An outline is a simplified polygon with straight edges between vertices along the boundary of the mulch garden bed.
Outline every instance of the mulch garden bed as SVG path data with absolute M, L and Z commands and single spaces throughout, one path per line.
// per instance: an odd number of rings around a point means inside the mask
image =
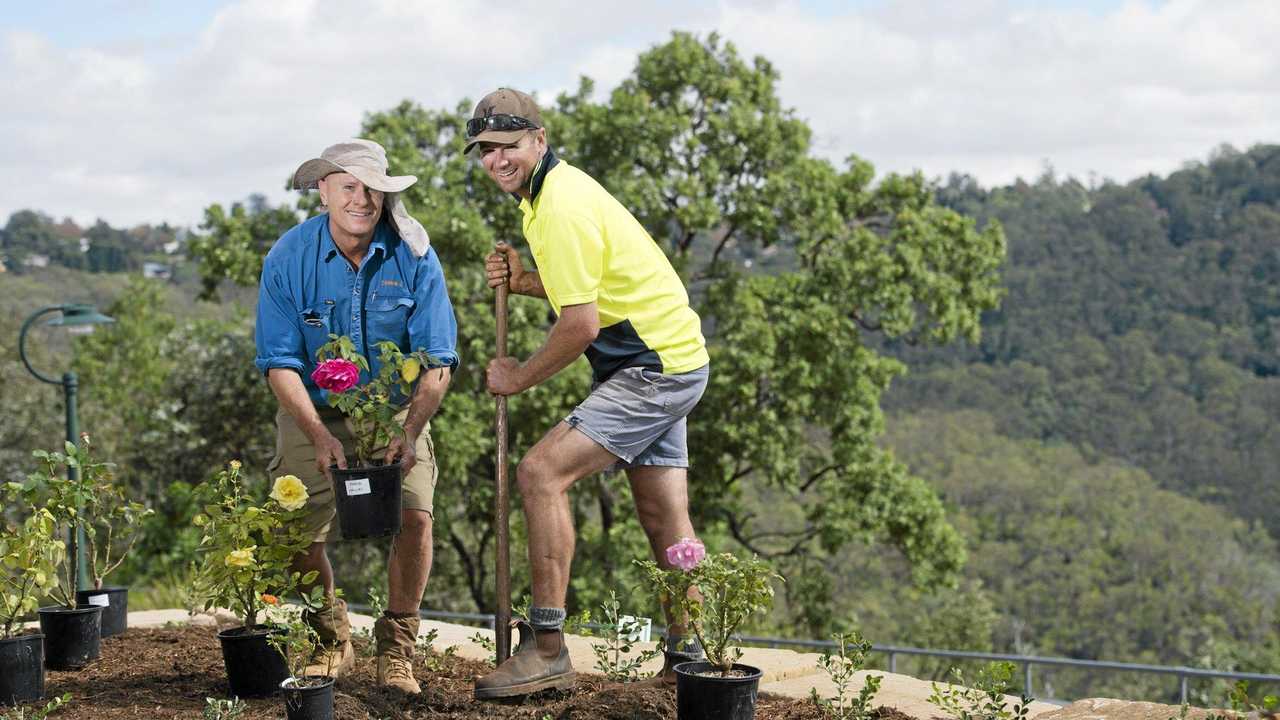
M 654 687 L 608 682 L 601 676 L 581 674 L 573 692 L 549 691 L 521 700 L 480 702 L 472 699 L 472 680 L 490 669 L 483 663 L 454 657 L 432 656 L 433 671 L 427 668 L 427 658 L 418 657 L 414 673 L 423 687 L 422 695 L 413 697 L 375 687 L 375 660 L 359 652 L 354 673 L 338 680 L 335 717 L 339 720 L 402 720 L 421 718 L 449 720 L 675 720 L 675 692 Z M 72 703 L 52 717 L 103 720 L 130 718 L 199 720 L 208 697 L 225 698 L 228 692 L 218 641 L 211 627 L 183 626 L 159 629 L 136 629 L 102 641 L 101 657 L 79 672 L 47 672 L 46 698 L 71 692 Z M 755 716 L 761 720 L 817 720 L 823 716 L 810 702 L 761 693 Z M 285 716 L 280 698 L 250 699 L 243 720 L 279 719 Z M 879 720 L 913 720 L 895 709 L 879 708 Z

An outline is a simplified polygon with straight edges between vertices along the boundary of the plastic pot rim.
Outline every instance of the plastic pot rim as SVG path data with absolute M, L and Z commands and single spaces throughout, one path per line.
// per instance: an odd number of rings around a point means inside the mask
M 712 670 L 717 666 L 705 660 L 688 661 L 677 664 L 671 669 L 678 674 L 714 681 L 731 682 L 749 682 L 761 679 L 763 672 L 760 668 L 740 663 L 734 663 L 730 668 L 746 672 L 748 675 L 737 677 L 722 677 L 717 674 L 708 675 L 694 670 L 694 666 L 703 666 L 699 670 Z
M 83 606 L 74 608 L 62 605 L 39 607 L 36 613 L 41 614 L 89 614 L 95 612 L 101 612 L 104 608 L 100 606 Z
M 27 640 L 42 640 L 45 638 L 45 634 L 37 630 L 36 632 L 29 632 L 24 634 L 16 635 L 6 638 L 0 638 L 0 644 L 5 644 L 13 642 L 17 642 Z
M 330 676 L 318 675 L 308 675 L 300 677 L 288 677 L 280 683 L 281 690 L 291 690 L 300 692 L 322 690 L 335 683 L 335 678 Z M 316 685 L 298 686 L 294 684 L 298 682 L 306 680 L 324 680 L 320 684 Z

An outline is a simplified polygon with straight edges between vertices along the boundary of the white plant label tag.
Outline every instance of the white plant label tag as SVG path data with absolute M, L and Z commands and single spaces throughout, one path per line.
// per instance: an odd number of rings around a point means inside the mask
M 649 642 L 651 638 L 652 619 L 643 617 L 637 617 L 629 615 L 621 615 L 619 618 L 619 627 L 622 637 L 634 642 Z
M 109 596 L 106 594 L 100 594 L 98 595 L 94 595 L 88 596 L 87 601 L 90 606 L 109 607 Z
M 361 478 L 346 481 L 346 491 L 348 496 L 354 496 L 370 494 L 371 490 L 369 478 Z

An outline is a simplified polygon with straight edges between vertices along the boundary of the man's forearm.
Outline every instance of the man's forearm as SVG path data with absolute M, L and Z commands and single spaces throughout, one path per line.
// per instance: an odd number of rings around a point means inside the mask
M 587 349 L 598 333 L 595 302 L 585 305 L 565 307 L 549 333 L 546 341 L 528 360 L 521 364 L 521 380 L 522 390 L 539 384 L 571 364 Z
M 544 287 L 540 279 L 539 273 L 536 271 L 525 270 L 521 276 L 518 289 L 513 287 L 511 291 L 524 295 L 546 299 L 547 297 Z
M 303 383 L 300 375 L 294 370 L 286 368 L 271 368 L 267 375 L 268 382 L 279 403 L 292 417 L 300 429 L 315 443 L 319 433 L 327 431 Z
M 451 381 L 451 369 L 447 367 L 425 369 L 418 381 L 418 385 L 411 401 L 404 426 L 407 437 L 411 440 L 417 438 L 437 411 Z

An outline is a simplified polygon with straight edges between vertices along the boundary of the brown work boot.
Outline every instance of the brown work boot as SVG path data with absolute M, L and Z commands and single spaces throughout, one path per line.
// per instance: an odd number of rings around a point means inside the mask
M 376 641 L 377 665 L 377 685 L 394 688 L 411 695 L 415 695 L 421 693 L 421 687 L 415 679 L 412 672 L 416 641 L 421 619 L 415 614 L 405 617 L 396 617 L 385 613 L 375 621 L 374 634 Z
M 562 631 L 536 631 L 525 621 L 517 620 L 511 624 L 520 631 L 520 641 L 514 653 L 494 671 L 478 679 L 475 684 L 474 695 L 476 699 L 488 699 L 527 695 L 546 689 L 568 690 L 572 688 L 576 679 L 576 673 L 572 667 Z
M 336 679 L 350 671 L 354 665 L 354 652 L 350 639 L 350 624 L 345 601 L 337 599 L 318 611 L 304 611 L 303 618 L 306 623 L 315 630 L 318 637 L 318 644 L 304 671 L 306 675 L 327 675 Z

